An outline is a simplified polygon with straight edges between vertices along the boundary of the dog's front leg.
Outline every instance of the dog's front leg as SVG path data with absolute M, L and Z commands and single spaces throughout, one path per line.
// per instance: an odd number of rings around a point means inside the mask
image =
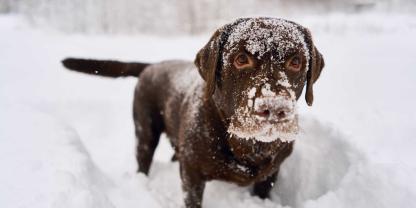
M 268 198 L 269 198 L 269 195 L 270 191 L 273 187 L 276 182 L 280 167 L 281 163 L 290 155 L 293 150 L 293 142 L 289 142 L 291 143 L 283 143 L 279 148 L 278 154 L 273 160 L 268 167 L 264 168 L 265 173 L 269 171 L 274 174 L 267 177 L 265 180 L 261 181 L 255 183 L 253 187 L 253 194 L 263 199 Z
M 202 199 L 205 186 L 205 182 L 198 172 L 190 168 L 186 165 L 181 164 L 180 166 L 180 170 L 182 183 L 182 188 L 184 193 L 184 197 L 185 207 L 188 208 L 201 208 L 202 204 Z
M 265 180 L 258 182 L 257 182 L 254 184 L 252 194 L 257 196 L 261 198 L 262 199 L 269 198 L 270 194 L 269 196 L 270 191 L 273 187 L 276 181 L 278 171 L 273 174 L 265 179 Z

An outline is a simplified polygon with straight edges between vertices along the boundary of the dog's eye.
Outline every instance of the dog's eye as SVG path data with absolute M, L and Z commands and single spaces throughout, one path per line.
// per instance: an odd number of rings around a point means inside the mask
M 249 56 L 245 53 L 240 53 L 235 57 L 234 61 L 234 65 L 237 69 L 241 69 L 251 67 L 253 66 L 253 62 Z
M 289 58 L 286 62 L 285 66 L 288 70 L 296 72 L 300 71 L 302 64 L 302 57 L 299 55 L 295 55 L 296 56 L 292 56 L 290 59 Z

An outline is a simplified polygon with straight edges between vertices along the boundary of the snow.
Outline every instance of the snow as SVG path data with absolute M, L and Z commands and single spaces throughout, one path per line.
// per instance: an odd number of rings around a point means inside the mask
M 288 78 L 286 74 L 286 73 L 281 71 L 282 72 L 279 72 L 280 78 L 277 82 L 277 85 L 280 85 L 287 88 L 291 88 L 292 86 L 289 82 Z
M 299 29 L 298 25 L 283 19 L 275 18 L 255 18 L 253 19 L 238 19 L 234 22 L 230 24 L 232 29 L 229 31 L 229 35 L 224 47 L 227 52 L 223 54 L 223 59 L 224 65 L 229 65 L 230 56 L 239 50 L 238 44 L 244 41 L 245 43 L 245 49 L 254 56 L 260 59 L 267 53 L 271 53 L 271 62 L 278 64 L 282 64 L 287 57 L 283 57 L 289 53 L 294 53 L 293 49 L 299 46 L 303 49 L 302 52 L 306 58 L 306 68 L 308 68 L 309 55 L 309 51 L 305 40 L 304 33 Z M 228 30 L 227 25 L 222 30 Z
M 58 207 L 114 207 L 109 201 L 108 197 L 102 191 L 111 186 L 111 182 L 99 171 L 91 159 L 76 131 L 58 119 L 26 107 L 2 105 L 1 131 L 0 136 L 2 140 L 1 163 L 7 167 L 2 169 L 2 176 L 0 180 L 2 187 L 2 207 L 29 207 L 34 204 L 38 207 L 47 207 L 51 206 Z
M 85 75 L 64 70 L 60 63 L 61 58 L 71 56 L 146 61 L 153 62 L 173 58 L 192 60 L 199 48 L 204 45 L 209 37 L 182 37 L 158 38 L 146 36 L 130 36 L 68 35 L 44 30 L 30 29 L 16 16 L 0 16 L 0 94 L 0 207 L 150 207 L 183 207 L 178 164 L 169 161 L 173 153 L 164 137 L 158 148 L 150 175 L 136 174 L 136 163 L 134 157 L 135 142 L 131 109 L 135 78 L 111 79 Z M 208 183 L 204 196 L 203 207 L 303 207 L 307 208 L 320 207 L 416 207 L 416 156 L 415 149 L 416 97 L 412 95 L 416 90 L 415 54 L 416 42 L 411 41 L 416 34 L 415 27 L 407 27 L 405 21 L 397 24 L 381 16 L 372 18 L 381 21 L 386 20 L 387 27 L 395 30 L 379 31 L 349 30 L 345 33 L 338 31 L 311 29 L 316 45 L 325 58 L 326 66 L 320 78 L 314 86 L 315 99 L 312 108 L 307 107 L 302 97 L 298 102 L 299 132 L 293 153 L 284 163 L 270 201 L 250 196 L 248 188 L 217 181 Z M 347 22 L 349 29 L 355 24 Z
M 271 87 L 269 83 L 267 83 L 263 86 L 265 87 L 262 87 L 261 92 L 262 95 L 266 97 L 271 97 L 276 95 L 275 92 L 271 91 L 270 87 Z
M 288 142 L 296 140 L 298 136 L 298 126 L 297 119 L 296 115 L 292 115 L 288 117 L 293 117 L 293 118 L 276 126 L 271 123 L 267 123 L 263 124 L 260 128 L 256 129 L 250 129 L 250 127 L 239 128 L 233 127 L 232 123 L 227 131 L 231 134 L 236 136 L 241 139 L 253 140 L 255 142 L 259 141 L 268 143 L 269 142 L 273 142 L 279 140 L 282 142 Z M 247 122 L 251 122 L 251 120 L 244 120 Z M 261 118 L 257 119 L 261 121 Z

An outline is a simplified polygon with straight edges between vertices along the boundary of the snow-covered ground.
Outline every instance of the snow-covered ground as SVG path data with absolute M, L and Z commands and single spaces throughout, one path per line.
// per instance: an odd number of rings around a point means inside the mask
M 178 164 L 169 162 L 172 152 L 165 138 L 160 145 L 149 177 L 135 173 L 136 167 L 134 156 L 135 141 L 131 114 L 133 91 L 136 79 L 110 79 L 84 75 L 64 70 L 59 61 L 65 57 L 72 56 L 147 61 L 154 62 L 166 59 L 176 58 L 192 60 L 196 52 L 210 36 L 198 37 L 160 38 L 148 36 L 130 36 L 68 35 L 46 30 L 30 29 L 16 16 L 0 16 L 0 206 L 9 208 L 20 207 L 42 208 L 47 207 L 125 207 L 183 207 L 178 168 Z M 299 103 L 301 135 L 296 144 L 294 153 L 284 164 L 271 200 L 263 200 L 250 196 L 248 189 L 221 182 L 212 182 L 208 184 L 204 197 L 204 207 L 390 207 L 416 207 L 416 111 L 416 58 L 416 25 L 391 22 L 386 26 L 393 30 L 357 30 L 349 23 L 346 30 L 312 30 L 317 47 L 324 54 L 326 66 L 315 88 L 315 102 L 311 108 L 307 107 L 303 99 Z M 381 21 L 388 19 L 380 16 L 373 21 Z

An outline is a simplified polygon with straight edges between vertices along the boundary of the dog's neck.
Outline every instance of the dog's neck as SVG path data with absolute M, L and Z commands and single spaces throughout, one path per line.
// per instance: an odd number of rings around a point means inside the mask
M 276 171 L 275 164 L 281 162 L 282 155 L 290 154 L 293 147 L 294 142 L 282 142 L 279 140 L 272 142 L 264 143 L 253 140 L 248 140 L 243 138 L 239 138 L 234 135 L 230 135 L 227 139 L 227 145 L 226 154 L 230 163 L 236 164 L 236 166 L 246 170 L 247 174 L 249 174 L 254 177 L 264 176 L 268 176 L 272 173 Z
M 207 106 L 208 107 L 213 109 L 214 111 L 211 112 L 216 112 L 217 115 L 223 127 L 224 125 L 225 129 L 228 129 L 230 123 L 229 119 L 227 119 L 224 112 L 219 108 L 214 99 L 212 96 L 205 96 L 205 103 Z
M 266 174 L 276 161 L 275 161 L 279 156 L 280 152 L 284 149 L 289 148 L 293 145 L 293 142 L 281 142 L 278 138 L 272 142 L 262 142 L 258 141 L 253 138 L 252 139 L 240 138 L 227 132 L 230 122 L 221 110 L 215 103 L 215 102 L 212 98 L 205 100 L 204 107 L 209 113 L 210 131 L 214 131 L 212 135 L 217 135 L 220 139 L 220 151 L 229 163 L 233 163 L 240 167 L 243 167 L 253 175 Z

